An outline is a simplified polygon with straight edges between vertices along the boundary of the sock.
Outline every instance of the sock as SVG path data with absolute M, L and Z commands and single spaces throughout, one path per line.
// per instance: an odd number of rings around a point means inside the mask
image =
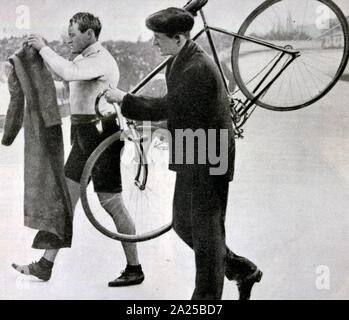
M 133 272 L 140 272 L 138 273 L 142 272 L 142 269 L 141 264 L 137 265 L 128 265 L 127 263 L 126 270 L 126 271 Z
M 44 268 L 48 269 L 52 269 L 54 264 L 54 263 L 48 260 L 43 257 L 39 260 L 38 264 Z

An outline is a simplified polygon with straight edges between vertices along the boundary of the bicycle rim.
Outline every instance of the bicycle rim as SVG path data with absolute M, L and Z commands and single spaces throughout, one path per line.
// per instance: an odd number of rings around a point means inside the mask
M 175 177 L 174 173 L 168 170 L 168 144 L 163 140 L 164 130 L 150 126 L 139 126 L 136 131 L 137 135 L 142 136 L 143 142 L 140 148 L 140 142 L 135 140 L 131 141 L 131 133 L 115 133 L 100 144 L 87 161 L 81 180 L 81 199 L 83 208 L 87 217 L 94 227 L 103 234 L 113 239 L 129 242 L 137 242 L 149 240 L 157 237 L 172 229 L 172 201 Z M 94 166 L 98 160 L 113 144 L 121 139 L 126 141 L 121 158 L 122 194 L 123 202 L 135 225 L 136 234 L 127 234 L 117 231 L 113 220 L 101 205 L 96 194 L 93 189 L 93 185 L 89 183 Z
M 282 73 L 280 77 L 275 81 L 267 92 L 259 98 L 256 104 L 262 107 L 277 111 L 287 111 L 299 109 L 308 106 L 321 98 L 330 91 L 342 74 L 347 64 L 349 54 L 348 33 L 348 23 L 340 9 L 331 0 L 270 0 L 264 2 L 249 15 L 239 30 L 239 34 L 263 40 L 282 47 L 289 46 L 300 51 L 300 57 L 296 58 Z M 267 73 L 280 54 L 278 51 L 255 44 L 248 41 L 235 38 L 232 49 L 232 65 L 237 84 L 245 96 L 252 101 L 258 93 L 253 91 Z M 289 56 L 285 55 L 272 72 L 267 76 L 266 85 L 285 64 Z

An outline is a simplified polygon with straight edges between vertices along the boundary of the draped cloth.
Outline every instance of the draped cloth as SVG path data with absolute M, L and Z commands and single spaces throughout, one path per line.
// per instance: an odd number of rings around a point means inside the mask
M 51 74 L 45 66 L 41 57 L 36 50 L 24 44 L 22 48 L 8 59 L 13 67 L 8 78 L 8 84 L 11 98 L 6 116 L 2 144 L 8 146 L 12 144 L 21 128 L 24 127 L 24 223 L 27 227 L 39 230 L 39 232 L 34 240 L 33 247 L 40 249 L 51 249 L 71 246 L 72 232 L 72 211 L 70 199 L 64 175 L 64 149 L 60 115 L 57 103 L 56 89 Z

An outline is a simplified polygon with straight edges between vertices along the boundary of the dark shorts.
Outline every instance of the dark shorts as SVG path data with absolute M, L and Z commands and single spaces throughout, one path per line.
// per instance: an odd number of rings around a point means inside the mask
M 114 120 L 102 121 L 103 132 L 101 134 L 97 128 L 97 122 L 85 123 L 72 123 L 71 129 L 72 141 L 72 148 L 65 166 L 65 176 L 70 179 L 80 184 L 80 182 L 84 168 L 89 157 L 101 142 L 119 130 L 119 129 Z M 92 179 L 95 192 L 118 193 L 122 191 L 122 185 L 120 167 L 120 159 L 121 151 L 124 145 L 124 141 L 117 141 L 107 149 L 97 161 L 92 171 Z

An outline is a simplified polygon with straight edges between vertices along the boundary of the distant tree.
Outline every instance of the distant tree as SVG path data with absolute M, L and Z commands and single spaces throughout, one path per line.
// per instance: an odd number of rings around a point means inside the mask
M 102 43 L 105 48 L 109 50 L 117 62 L 120 70 L 120 76 L 119 88 L 128 91 L 145 77 L 156 65 L 160 63 L 162 59 L 157 52 L 152 46 L 151 41 L 143 42 L 135 42 L 137 43 L 122 41 L 107 41 Z
M 103 42 L 102 45 L 110 52 L 117 62 L 120 70 L 120 75 L 119 88 L 128 91 L 135 86 L 164 59 L 153 46 L 151 40 L 147 41 L 143 41 L 140 37 L 137 42 L 121 41 L 113 41 L 111 40 Z M 0 39 L 0 63 L 6 61 L 10 55 L 20 48 L 26 37 L 13 37 Z M 47 44 L 60 55 L 68 59 L 75 58 L 71 54 L 71 50 L 68 44 L 68 39 L 64 31 L 59 40 L 52 41 Z M 218 52 L 227 52 L 229 57 L 233 39 L 232 37 L 216 33 L 213 33 L 214 42 L 217 48 Z M 164 76 L 161 76 L 154 79 L 144 90 L 149 94 L 156 96 L 164 95 Z M 197 42 L 211 55 L 211 51 L 207 41 L 204 36 Z M 224 65 L 224 70 L 230 83 L 233 83 L 231 77 L 231 73 L 228 68 Z

